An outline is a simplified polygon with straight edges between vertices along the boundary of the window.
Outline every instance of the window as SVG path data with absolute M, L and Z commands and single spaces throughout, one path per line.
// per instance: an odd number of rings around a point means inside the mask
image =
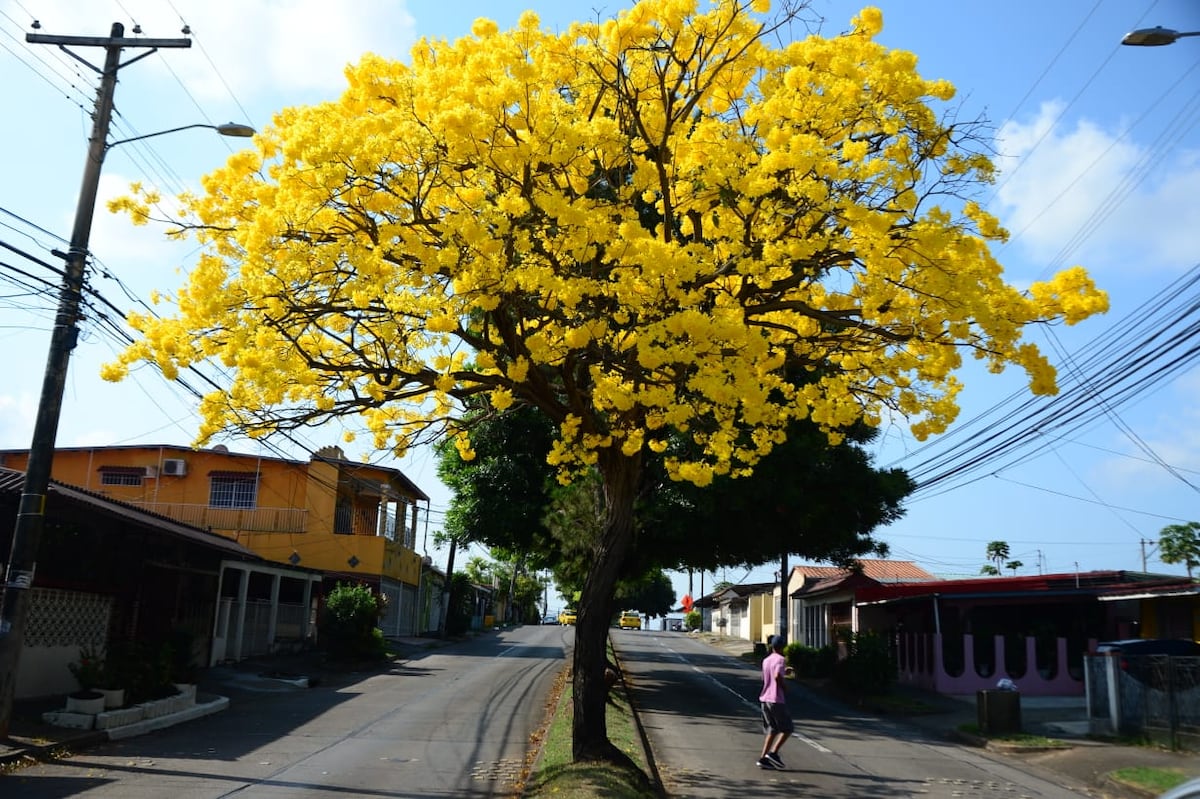
M 100 467 L 101 485 L 108 486 L 142 486 L 145 470 L 140 467 Z
M 209 506 L 216 508 L 256 508 L 257 482 L 257 475 L 252 474 L 210 474 L 210 497 Z

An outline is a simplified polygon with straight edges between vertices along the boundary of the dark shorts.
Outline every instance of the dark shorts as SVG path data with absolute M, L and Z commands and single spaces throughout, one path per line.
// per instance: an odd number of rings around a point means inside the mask
M 786 703 L 776 703 L 760 702 L 764 733 L 783 733 L 790 734 L 794 732 L 794 724 Z

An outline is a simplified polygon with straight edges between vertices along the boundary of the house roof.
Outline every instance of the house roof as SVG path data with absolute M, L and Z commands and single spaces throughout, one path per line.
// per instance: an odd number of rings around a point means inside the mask
M 184 524 L 167 517 L 76 487 L 50 480 L 48 495 L 61 497 L 70 503 L 92 508 L 99 512 L 121 518 L 124 522 L 168 534 L 199 545 L 219 550 L 231 557 L 259 561 L 263 560 L 259 555 L 235 541 L 204 529 Z M 0 495 L 19 497 L 23 489 L 25 478 L 25 473 L 0 466 Z
M 861 573 L 881 583 L 892 583 L 937 580 L 936 576 L 926 571 L 911 561 L 904 561 L 860 558 L 856 561 L 861 567 Z M 822 578 L 836 577 L 849 573 L 849 570 L 834 566 L 798 565 L 792 568 L 792 575 L 800 574 L 805 577 Z
M 755 594 L 769 591 L 773 591 L 777 584 L 773 582 L 762 582 L 764 583 L 741 584 L 728 586 L 720 591 L 714 592 L 713 598 L 717 600 L 722 598 L 737 599 L 742 599 Z
M 967 579 L 865 586 L 857 592 L 856 601 L 860 604 L 879 604 L 939 596 L 954 596 L 960 598 L 984 598 L 1031 594 L 1045 596 L 1049 594 L 1089 596 L 1127 594 L 1158 588 L 1184 587 L 1192 583 L 1188 578 L 1120 570 L 1013 577 L 988 577 Z
M 864 574 L 844 572 L 833 577 L 819 578 L 811 582 L 807 582 L 800 588 L 789 595 L 792 597 L 812 597 L 844 590 L 852 590 L 857 591 L 863 587 L 881 585 L 878 581 Z

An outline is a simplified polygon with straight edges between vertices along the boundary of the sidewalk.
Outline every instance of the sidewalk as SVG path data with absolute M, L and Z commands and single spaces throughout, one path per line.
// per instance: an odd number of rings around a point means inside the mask
M 1133 767 L 1180 769 L 1190 776 L 1200 777 L 1200 752 L 1175 752 L 1148 746 L 1132 746 L 1088 738 L 1084 697 L 1021 697 L 1021 716 L 1023 732 L 1061 740 L 1070 744 L 1070 748 L 1050 750 L 1014 747 L 961 732 L 960 726 L 979 722 L 975 696 L 945 696 L 899 686 L 896 695 L 914 700 L 911 705 L 928 709 L 918 712 L 906 712 L 860 704 L 858 710 L 882 715 L 968 745 L 986 747 L 989 752 L 1062 774 L 1103 791 L 1104 795 L 1116 799 L 1148 799 L 1154 795 L 1114 781 L 1107 775 L 1116 770 Z M 734 657 L 752 650 L 752 643 L 742 640 L 704 636 L 702 640 Z M 812 690 L 824 690 L 819 683 L 805 683 Z
M 7 739 L 0 737 L 0 775 L 40 760 L 58 759 L 114 739 L 132 734 L 141 734 L 186 722 L 206 714 L 226 710 L 232 701 L 242 703 L 253 701 L 255 697 L 302 689 L 322 684 L 349 683 L 360 679 L 372 670 L 384 667 L 368 663 L 359 669 L 327 664 L 321 652 L 313 651 L 298 654 L 268 656 L 203 670 L 197 694 L 197 705 L 187 711 L 155 719 L 156 724 L 139 730 L 85 730 L 51 725 L 43 721 L 43 713 L 63 709 L 63 697 L 15 701 Z M 400 659 L 408 653 L 442 645 L 442 640 L 424 638 L 390 640 Z

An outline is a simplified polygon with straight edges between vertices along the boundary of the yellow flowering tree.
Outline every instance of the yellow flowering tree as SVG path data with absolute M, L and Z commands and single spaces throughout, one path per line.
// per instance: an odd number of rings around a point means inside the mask
M 232 385 L 203 399 L 200 441 L 231 427 L 255 436 L 357 415 L 378 449 L 401 453 L 414 443 L 450 435 L 469 459 L 471 434 L 460 413 L 464 402 L 484 400 L 498 414 L 517 404 L 536 407 L 558 427 L 551 459 L 564 481 L 593 468 L 602 480 L 605 517 L 580 602 L 574 659 L 574 751 L 577 760 L 614 756 L 605 731 L 604 645 L 615 577 L 630 540 L 645 451 L 666 452 L 670 476 L 704 486 L 717 474 L 744 475 L 783 438 L 789 421 L 809 417 L 835 441 L 846 425 L 901 413 L 919 438 L 941 432 L 955 416 L 962 354 L 984 359 L 993 370 L 1020 365 L 1036 394 L 1055 391 L 1055 372 L 1022 332 L 1029 323 L 1075 322 L 1106 308 L 1106 298 L 1077 267 L 1020 291 L 1006 283 L 988 245 L 1006 237 L 998 222 L 969 200 L 971 189 L 992 178 L 992 164 L 971 147 L 979 130 L 935 112 L 954 88 L 917 75 L 915 55 L 879 46 L 880 12 L 866 8 L 846 35 L 791 37 L 800 4 L 772 13 L 766 0 L 646 0 L 616 16 L 551 34 L 528 12 L 510 32 L 482 19 L 458 42 L 421 41 L 406 64 L 369 54 L 347 71 L 349 87 L 337 102 L 283 110 L 247 150 L 205 179 L 203 195 L 187 197 L 176 234 L 194 234 L 204 251 L 166 318 L 133 317 L 141 336 L 105 373 L 118 380 L 135 361 L 155 362 L 168 377 L 198 362 L 216 360 L 232 371 Z M 118 202 L 138 220 L 147 220 L 153 195 Z M 667 440 L 690 435 L 697 455 L 672 456 Z

